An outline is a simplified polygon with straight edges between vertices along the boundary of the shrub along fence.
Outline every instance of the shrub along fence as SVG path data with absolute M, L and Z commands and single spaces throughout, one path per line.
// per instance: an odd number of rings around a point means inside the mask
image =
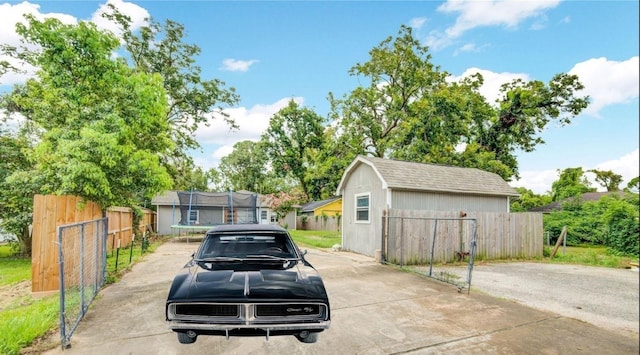
M 90 201 L 82 201 L 81 197 L 65 195 L 34 195 L 34 204 L 32 239 L 32 292 L 46 292 L 59 290 L 60 271 L 59 273 L 58 227 L 62 226 L 100 219 L 105 217 L 99 205 Z M 106 243 L 105 254 L 115 248 L 129 245 L 133 239 L 133 212 L 129 208 L 115 207 L 109 209 L 106 214 L 108 221 L 107 235 L 102 238 L 107 238 Z M 144 214 L 140 226 L 140 233 L 144 233 L 154 225 L 156 216 L 154 211 L 143 209 Z M 79 263 L 83 262 L 80 256 L 80 249 L 72 248 L 65 251 L 65 259 L 69 262 L 74 259 Z M 79 255 L 72 255 L 75 251 Z

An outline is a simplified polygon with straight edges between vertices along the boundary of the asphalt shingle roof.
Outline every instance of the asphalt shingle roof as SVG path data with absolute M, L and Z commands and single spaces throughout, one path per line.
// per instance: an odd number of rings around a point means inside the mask
M 311 212 L 315 210 L 317 208 L 323 206 L 332 202 L 336 200 L 340 199 L 340 197 L 334 197 L 329 199 L 318 201 L 313 201 L 306 204 L 301 207 L 301 212 Z
M 507 196 L 520 196 L 500 175 L 477 169 L 412 162 L 360 156 L 356 158 L 362 163 L 368 163 L 378 174 L 388 187 L 394 189 L 462 193 Z M 354 163 L 349 167 L 355 167 L 358 163 Z

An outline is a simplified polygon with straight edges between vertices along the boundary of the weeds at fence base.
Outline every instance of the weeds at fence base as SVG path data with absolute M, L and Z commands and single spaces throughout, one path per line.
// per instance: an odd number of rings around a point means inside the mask
M 142 237 L 140 240 L 134 240 L 134 242 L 127 246 L 117 248 L 107 256 L 107 273 L 106 284 L 111 284 L 117 282 L 122 275 L 131 270 L 132 266 L 145 255 L 155 250 L 158 246 L 166 241 L 164 237 L 151 234 L 152 235 Z

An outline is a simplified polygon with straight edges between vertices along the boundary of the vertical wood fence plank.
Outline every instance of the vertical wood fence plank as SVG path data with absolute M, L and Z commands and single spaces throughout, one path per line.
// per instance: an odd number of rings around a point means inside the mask
M 103 217 L 102 209 L 99 205 L 88 200 L 80 207 L 81 198 L 76 196 L 35 195 L 34 200 L 32 228 L 32 292 L 43 292 L 59 290 L 59 265 L 57 226 L 88 221 L 98 219 Z M 127 244 L 131 242 L 133 214 L 128 208 L 116 207 L 116 214 L 106 213 L 110 220 L 108 231 L 120 234 L 125 231 L 129 237 L 123 241 Z M 73 270 L 80 259 L 80 242 L 78 238 L 67 238 L 64 243 L 65 269 Z M 153 222 L 156 213 L 148 209 L 143 211 L 150 216 L 146 219 Z M 91 251 L 102 246 L 89 244 L 85 246 L 85 251 Z M 112 218 L 119 228 L 113 229 Z M 87 230 L 86 233 L 96 233 L 100 231 Z M 108 243 L 108 249 L 112 245 Z

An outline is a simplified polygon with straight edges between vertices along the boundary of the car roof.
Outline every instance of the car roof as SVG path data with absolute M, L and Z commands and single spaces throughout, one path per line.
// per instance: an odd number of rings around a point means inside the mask
M 208 230 L 207 234 L 213 233 L 226 232 L 245 232 L 249 231 L 260 232 L 287 232 L 285 229 L 277 225 L 265 224 L 226 224 L 216 226 L 209 230 Z

